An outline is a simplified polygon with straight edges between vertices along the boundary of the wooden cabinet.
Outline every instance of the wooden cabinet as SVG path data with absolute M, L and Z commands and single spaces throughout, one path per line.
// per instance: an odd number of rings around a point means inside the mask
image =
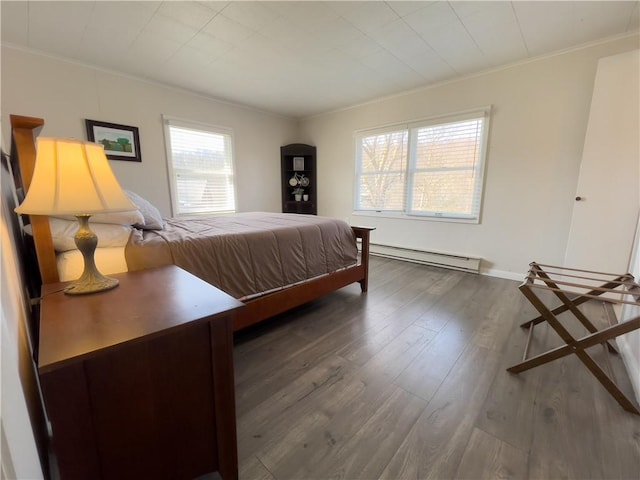
M 69 296 L 60 291 L 62 284 L 43 285 L 38 366 L 45 407 L 52 426 L 52 442 L 62 480 L 83 479 L 191 479 L 210 472 L 218 472 L 223 479 L 238 479 L 234 390 L 232 320 L 242 303 L 178 267 L 165 267 L 115 275 L 121 282 L 117 289 L 84 296 Z
M 317 181 L 316 158 L 316 147 L 304 144 L 291 144 L 281 147 L 281 162 L 282 208 L 283 213 L 317 214 Z M 303 197 L 297 198 L 294 192 L 297 188 Z

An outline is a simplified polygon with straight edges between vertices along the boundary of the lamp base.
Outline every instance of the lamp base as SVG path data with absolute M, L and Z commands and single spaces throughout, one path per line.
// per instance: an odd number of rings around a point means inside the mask
M 119 285 L 119 280 L 114 278 L 104 276 L 97 271 L 98 276 L 93 276 L 90 278 L 85 278 L 85 275 L 64 289 L 64 293 L 71 295 L 78 295 L 89 294 L 112 289 Z
M 84 261 L 84 271 L 80 278 L 67 287 L 64 291 L 66 294 L 73 295 L 89 294 L 112 289 L 118 286 L 120 280 L 105 276 L 98 271 L 94 259 L 94 254 L 98 241 L 97 236 L 89 228 L 89 219 L 90 215 L 75 215 L 79 223 L 79 228 L 75 236 L 75 241 L 76 245 L 83 255 Z

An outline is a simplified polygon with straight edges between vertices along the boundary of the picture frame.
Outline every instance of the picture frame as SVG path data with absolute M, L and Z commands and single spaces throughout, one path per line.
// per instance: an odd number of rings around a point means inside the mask
M 304 170 L 304 157 L 293 157 L 293 170 L 296 171 L 300 171 Z
M 121 160 L 126 161 L 141 162 L 141 154 L 140 147 L 139 132 L 137 127 L 85 119 L 88 140 L 92 142 L 104 145 L 106 157 L 110 160 Z

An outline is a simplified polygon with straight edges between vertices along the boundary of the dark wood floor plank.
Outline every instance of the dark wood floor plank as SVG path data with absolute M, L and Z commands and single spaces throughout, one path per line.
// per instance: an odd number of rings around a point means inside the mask
M 322 375 L 310 385 L 309 379 L 317 378 L 316 370 L 304 375 L 285 389 L 277 392 L 256 408 L 260 415 L 240 416 L 238 425 L 248 425 L 248 432 L 239 427 L 239 444 L 241 456 L 256 453 L 256 444 L 264 445 L 258 456 L 268 465 L 276 465 L 287 460 L 281 449 L 298 451 L 296 461 L 307 452 L 299 450 L 306 443 L 313 443 L 306 438 L 313 432 L 322 434 L 338 427 L 338 432 L 333 433 L 334 442 L 342 441 L 354 434 L 353 428 L 367 421 L 372 413 L 371 408 L 384 396 L 394 377 L 407 366 L 434 334 L 420 327 L 410 327 L 374 356 L 361 368 L 354 365 L 350 369 L 341 364 L 340 375 L 335 365 L 336 361 L 326 362 L 335 372 L 332 383 L 324 382 L 321 389 L 313 388 L 322 381 Z M 303 408 L 292 408 L 292 405 L 300 406 L 299 398 L 307 400 Z M 343 411 L 350 412 L 346 418 L 333 419 Z M 313 397 L 305 398 L 310 389 L 316 390 Z M 268 439 L 278 439 L 277 447 Z M 341 428 L 348 421 L 349 429 Z
M 379 321 L 383 320 L 387 316 L 382 313 L 366 308 L 366 298 L 357 305 L 349 306 L 335 311 L 325 316 L 314 316 L 311 320 L 299 324 L 297 329 L 292 330 L 298 334 L 305 337 L 311 342 L 315 341 L 320 338 L 331 337 L 341 334 L 346 334 L 356 336 L 363 335 Z
M 392 307 L 387 306 L 387 316 L 376 321 L 367 333 L 336 353 L 354 362 L 362 365 L 374 354 L 395 338 L 399 333 L 418 319 L 428 310 L 439 297 L 452 289 L 463 278 L 463 273 L 441 269 L 434 269 L 426 271 L 432 275 L 421 275 L 420 281 L 412 283 L 412 288 L 408 289 L 409 295 L 405 295 L 403 301 L 395 295 L 384 300 Z
M 508 284 L 498 290 L 499 294 L 494 299 L 482 317 L 471 341 L 476 345 L 501 352 L 508 343 L 508 338 L 511 332 L 510 324 L 504 320 L 518 318 L 521 311 L 527 308 L 528 303 L 525 298 L 521 295 L 517 288 L 518 282 L 513 282 L 512 284 Z
M 376 312 L 374 316 L 367 316 L 367 325 L 366 332 L 342 349 L 336 353 L 361 365 L 384 346 L 390 342 L 403 330 L 420 317 L 433 301 L 434 295 L 427 292 L 433 283 L 443 283 L 439 280 L 450 276 L 444 270 L 440 271 L 422 273 L 418 270 L 418 275 L 407 280 L 411 282 L 411 288 L 402 289 L 390 295 L 384 296 L 379 295 L 367 297 L 365 305 L 366 311 Z
M 257 457 L 252 457 L 241 463 L 241 467 L 239 471 L 239 478 L 243 479 L 262 480 L 275 480 L 275 478 L 266 468 L 260 461 Z
M 437 279 L 426 287 L 426 292 L 432 295 L 438 296 L 442 296 L 453 290 L 460 282 L 464 278 L 468 276 L 468 274 L 463 272 L 445 269 L 438 269 L 439 274 Z
M 393 382 L 406 367 L 413 362 L 418 355 L 433 338 L 434 333 L 429 330 L 413 325 L 406 329 L 398 336 L 362 366 L 360 371 L 362 378 L 368 381 L 381 380 Z
M 443 295 L 435 300 L 423 314 L 417 319 L 416 324 L 439 332 L 448 322 L 459 320 L 465 311 L 474 311 L 473 305 L 476 301 L 482 299 L 485 293 L 489 291 L 490 289 L 484 278 L 477 275 L 460 272 L 461 278 L 454 288 L 450 289 Z M 474 325 L 467 325 L 463 322 L 457 322 L 461 325 L 466 327 Z
M 520 361 L 528 333 L 519 324 L 538 315 L 518 290 L 516 282 L 373 257 L 369 293 L 362 295 L 355 284 L 236 335 L 236 388 L 241 478 L 276 479 L 347 478 L 352 479 L 395 478 L 571 478 L 637 479 L 640 468 L 640 417 L 625 412 L 574 355 L 514 376 L 505 369 Z M 542 324 L 536 327 L 531 356 L 563 343 L 557 334 Z M 632 389 L 619 355 L 612 355 L 611 360 L 620 386 L 627 394 Z M 577 336 L 585 334 L 583 326 L 570 324 L 570 331 Z M 553 307 L 559 302 L 549 291 L 543 294 Z M 602 359 L 602 348 L 594 347 L 593 356 L 599 363 Z
M 535 457 L 550 459 L 552 467 L 558 471 L 566 470 L 562 473 L 571 479 L 584 478 L 603 478 L 599 469 L 592 470 L 592 456 L 598 451 L 593 448 L 593 430 L 588 427 L 588 419 L 585 410 L 589 402 L 585 397 L 584 389 L 579 386 L 578 378 L 589 381 L 579 372 L 578 365 L 571 365 L 571 374 L 567 370 L 567 362 L 573 364 L 578 358 L 556 360 L 553 365 L 538 366 L 544 373 L 545 381 L 541 382 L 533 412 L 532 431 L 533 436 L 531 450 Z M 576 427 L 580 432 L 582 448 L 576 448 L 573 438 Z M 578 424 L 578 416 L 567 414 L 572 410 L 582 412 Z M 581 450 L 588 445 L 587 450 Z M 571 390 L 570 400 L 568 394 Z
M 415 271 L 417 265 L 406 262 L 400 262 L 381 257 L 373 256 L 370 259 L 369 282 L 369 292 L 380 290 L 385 291 L 395 291 L 393 287 L 400 283 L 405 284 L 402 281 L 408 272 Z
M 298 351 L 292 352 L 281 350 L 274 352 L 271 360 L 266 360 L 267 364 L 256 365 L 256 371 L 243 377 L 248 379 L 236 385 L 236 398 L 238 414 L 241 415 L 261 402 L 266 398 L 270 397 L 311 368 L 331 356 L 338 350 L 365 333 L 367 329 L 368 315 L 364 312 L 355 317 L 345 319 L 344 325 L 314 340 L 309 340 L 307 344 Z
M 237 372 L 236 375 L 236 383 L 248 381 L 252 378 L 260 375 L 264 372 L 270 371 L 274 366 L 269 363 L 274 361 L 274 358 L 280 358 L 283 352 L 297 352 L 305 348 L 309 345 L 309 340 L 298 335 L 292 332 L 288 332 L 284 335 L 270 335 L 271 332 L 265 332 L 270 341 L 263 341 L 259 338 L 255 339 L 260 341 L 260 347 L 238 354 L 234 353 L 234 360 Z M 279 331 L 287 331 L 283 329 Z
M 478 417 L 476 425 L 486 432 L 516 447 L 527 451 L 531 445 L 533 432 L 531 427 L 534 420 L 534 411 L 536 399 L 543 374 L 539 369 L 535 369 L 523 375 L 515 375 L 505 371 L 509 366 L 519 361 L 525 344 L 521 344 L 514 344 L 513 348 L 506 351 L 494 378 L 490 389 Z M 514 324 L 512 329 L 519 330 L 519 326 Z
M 480 479 L 511 479 L 518 480 L 526 477 L 528 468 L 528 453 L 518 449 L 476 428 L 472 433 L 455 476 L 455 478 L 473 480 Z
M 462 278 L 441 298 L 435 300 L 432 307 L 414 323 L 432 329 L 437 324 L 438 332 L 435 338 L 420 354 L 415 361 L 407 367 L 395 381 L 396 384 L 426 400 L 431 398 L 469 343 L 478 336 L 478 331 L 488 323 L 500 323 L 494 318 L 488 322 L 483 318 L 483 312 L 490 312 L 499 301 L 504 281 L 499 281 L 500 288 L 494 288 L 495 279 L 482 279 L 476 275 L 454 272 Z M 490 313 L 484 316 L 491 319 Z
M 468 343 L 457 335 L 457 330 L 454 325 L 438 333 L 428 346 L 421 351 L 414 361 L 407 365 L 405 369 L 394 380 L 395 384 L 416 395 L 426 400 L 430 400 L 455 365 Z
M 453 478 L 459 465 L 472 432 L 478 411 L 484 400 L 499 363 L 499 354 L 484 348 L 469 345 L 429 403 L 400 448 L 386 468 L 382 477 L 387 479 L 424 478 Z
M 540 459 L 552 458 L 560 452 L 564 464 L 557 465 L 557 469 L 566 468 L 566 474 L 573 479 L 636 478 L 640 468 L 640 450 L 629 456 L 619 454 L 618 435 L 633 438 L 633 431 L 640 432 L 640 423 L 638 418 L 625 412 L 573 354 L 537 368 L 543 372 L 544 380 L 540 385 L 533 412 L 531 452 L 538 461 L 531 466 L 540 469 Z M 598 346 L 589 352 L 599 361 Z
M 265 398 L 254 408 L 238 417 L 238 449 L 240 458 L 248 458 L 268 446 L 279 443 L 289 434 L 298 435 L 298 431 L 303 432 L 311 428 L 316 423 L 326 424 L 329 417 L 329 408 L 326 412 L 314 402 L 314 398 L 328 390 L 334 393 L 333 399 L 334 407 L 349 403 L 350 399 L 358 394 L 362 387 L 354 382 L 345 383 L 344 378 L 351 365 L 343 359 L 335 356 L 331 356 L 290 383 L 284 388 Z M 337 383 L 340 395 L 335 395 L 336 389 L 330 388 Z
M 377 478 L 382 472 L 394 453 L 403 441 L 426 405 L 425 401 L 401 389 L 397 388 L 391 396 L 366 423 L 336 454 L 330 463 L 324 464 L 322 468 L 310 474 L 319 478 L 346 479 L 361 478 Z
M 534 311 L 523 296 L 514 297 L 509 307 L 505 307 L 499 321 L 503 332 L 498 333 L 497 337 L 502 339 L 503 344 L 481 342 L 493 349 L 498 348 L 503 352 L 500 365 L 477 420 L 477 427 L 499 439 L 527 452 L 531 446 L 533 431 L 531 427 L 534 417 L 534 409 L 543 373 L 541 369 L 534 369 L 520 375 L 515 375 L 505 371 L 508 367 L 521 361 L 528 335 L 528 330 L 520 328 L 520 324 L 536 316 Z M 531 348 L 536 351 L 543 350 L 547 332 L 542 332 L 543 326 L 537 326 Z
M 350 345 L 354 348 L 367 342 L 374 343 L 372 332 L 378 332 L 382 325 L 390 328 L 381 334 L 387 337 L 387 344 L 403 331 L 403 326 L 396 322 L 389 326 L 389 322 L 395 319 L 372 309 L 354 303 L 346 307 L 337 307 L 330 316 L 323 313 L 311 312 L 300 322 L 291 328 L 292 336 L 284 341 L 283 354 L 272 355 L 267 352 L 265 357 L 251 369 L 239 368 L 236 375 L 238 392 L 236 396 L 239 415 L 247 409 L 255 406 L 255 401 L 271 394 L 307 368 L 327 355 L 340 352 Z M 421 329 L 412 341 L 428 341 L 431 335 Z M 360 356 L 361 363 L 368 360 L 380 347 Z M 304 325 L 313 324 L 314 335 L 310 335 L 309 330 L 303 333 Z M 285 344 L 296 343 L 297 349 Z M 368 300 L 362 299 L 365 304 Z
M 256 406 L 256 402 L 260 402 L 272 395 L 319 362 L 330 356 L 338 349 L 351 342 L 355 338 L 365 333 L 367 328 L 368 314 L 361 311 L 336 322 L 332 329 L 316 338 L 310 338 L 302 337 L 298 334 L 299 330 L 292 325 L 287 324 L 284 328 L 289 328 L 292 335 L 301 340 L 297 348 L 291 349 L 276 347 L 258 363 L 239 371 L 235 376 L 243 380 L 236 383 L 236 398 L 238 413 L 243 414 L 246 410 Z
M 361 390 L 346 404 L 336 402 L 331 398 L 317 398 L 318 402 L 324 401 L 332 405 L 330 416 L 326 422 L 315 422 L 313 427 L 300 431 L 289 431 L 275 444 L 268 444 L 257 454 L 268 464 L 278 477 L 295 479 L 318 478 L 318 473 L 330 466 L 334 465 L 337 455 L 376 412 L 398 390 L 395 386 L 381 382 L 361 383 Z
M 406 312 L 398 311 L 397 315 L 391 315 L 383 319 L 372 323 L 371 328 L 367 330 L 366 334 L 357 337 L 353 341 L 336 351 L 337 354 L 358 365 L 363 365 L 376 354 L 398 337 L 401 333 L 415 322 L 416 316 Z M 429 333 L 430 338 L 434 337 L 436 333 Z
M 333 445 L 342 446 L 374 413 L 374 407 L 389 394 L 392 379 L 409 363 L 432 337 L 434 333 L 419 327 L 410 327 L 369 360 L 362 368 L 354 366 L 346 371 L 344 382 L 331 385 L 308 402 L 313 407 L 311 411 L 287 408 L 287 402 L 280 399 L 293 396 L 279 393 L 273 399 L 274 409 L 283 409 L 282 418 L 273 414 L 273 410 L 268 410 L 268 415 L 272 420 L 262 430 L 269 431 L 268 435 L 278 437 L 278 445 L 259 439 L 265 445 L 257 455 L 271 469 L 289 471 L 289 475 L 301 475 L 297 469 L 301 458 L 305 458 L 313 450 L 307 450 L 305 445 L 318 445 L 318 439 L 330 432 Z M 250 443 L 255 439 L 239 435 L 239 442 Z M 242 419 L 252 426 L 261 423 L 255 420 Z M 323 457 L 321 451 L 314 451 L 309 460 L 318 457 L 318 453 Z M 281 432 L 282 426 L 293 424 L 286 433 Z M 287 452 L 292 452 L 294 459 L 292 464 Z M 312 465 L 320 466 L 319 462 L 311 462 Z

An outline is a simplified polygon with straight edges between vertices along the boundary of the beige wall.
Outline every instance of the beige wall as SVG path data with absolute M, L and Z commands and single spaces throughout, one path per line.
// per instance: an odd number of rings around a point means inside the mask
M 531 260 L 562 265 L 564 257 L 598 58 L 638 48 L 639 36 L 630 37 L 515 66 L 497 71 L 381 100 L 357 107 L 305 119 L 301 123 L 300 141 L 316 144 L 318 150 L 319 214 L 349 219 L 352 224 L 376 226 L 371 239 L 375 242 L 419 249 L 426 249 L 479 256 L 483 258 L 482 268 L 501 276 L 520 278 Z M 482 217 L 480 225 L 352 216 L 354 169 L 354 147 L 353 134 L 355 130 L 461 111 L 486 105 L 493 106 L 487 163 Z
M 280 146 L 297 141 L 297 122 L 292 119 L 202 97 L 178 90 L 56 59 L 3 46 L 2 51 L 2 107 L 3 139 L 9 140 L 8 114 L 18 114 L 45 118 L 45 126 L 41 135 L 86 139 L 85 118 L 139 127 L 143 163 L 112 161 L 111 165 L 121 184 L 147 198 L 158 207 L 165 216 L 169 216 L 171 205 L 168 186 L 162 114 L 234 129 L 234 135 L 239 211 L 280 211 Z

